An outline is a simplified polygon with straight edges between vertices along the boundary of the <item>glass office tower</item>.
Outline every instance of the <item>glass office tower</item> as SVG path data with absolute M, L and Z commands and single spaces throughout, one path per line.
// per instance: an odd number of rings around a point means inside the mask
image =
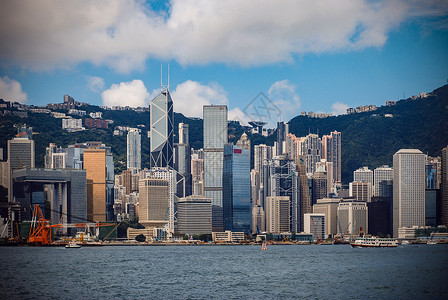
M 224 229 L 239 232 L 251 233 L 251 224 L 252 218 L 251 214 L 250 187 L 250 151 L 234 145 L 232 144 L 226 144 L 224 148 L 223 184 L 223 205 Z
M 204 192 L 206 197 L 211 199 L 212 205 L 212 231 L 223 231 L 224 227 L 223 210 L 223 204 L 222 193 L 223 189 L 222 182 L 224 145 L 228 142 L 227 111 L 228 113 L 227 106 L 223 105 L 208 105 L 203 107 L 204 137 Z

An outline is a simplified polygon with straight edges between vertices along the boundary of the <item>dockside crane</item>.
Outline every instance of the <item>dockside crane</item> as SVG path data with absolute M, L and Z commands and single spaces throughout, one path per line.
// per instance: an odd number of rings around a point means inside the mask
M 35 204 L 34 206 L 32 220 L 28 240 L 30 244 L 39 245 L 50 245 L 52 242 L 51 234 L 53 228 L 83 228 L 96 227 L 98 234 L 99 232 L 99 228 L 105 226 L 114 226 L 115 224 L 95 222 L 86 223 L 64 224 L 60 223 L 51 225 L 50 221 L 44 218 L 42 211 L 39 205 Z

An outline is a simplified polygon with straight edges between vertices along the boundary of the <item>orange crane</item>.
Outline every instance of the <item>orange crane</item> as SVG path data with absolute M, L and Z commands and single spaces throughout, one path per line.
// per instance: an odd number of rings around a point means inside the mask
M 51 225 L 49 220 L 45 219 L 39 205 L 35 204 L 34 207 L 32 221 L 30 230 L 29 235 L 29 243 L 37 245 L 50 245 L 52 242 L 51 238 L 52 228 L 63 228 L 67 227 L 78 228 L 84 228 L 94 226 L 98 228 L 105 226 L 114 226 L 115 224 L 95 222 L 97 223 L 87 223 L 65 224 L 61 224 L 61 219 L 58 224 Z
M 45 219 L 39 205 L 34 205 L 33 216 L 30 230 L 29 235 L 29 243 L 35 244 L 46 245 L 51 244 L 51 230 L 52 226 L 50 225 L 49 221 Z

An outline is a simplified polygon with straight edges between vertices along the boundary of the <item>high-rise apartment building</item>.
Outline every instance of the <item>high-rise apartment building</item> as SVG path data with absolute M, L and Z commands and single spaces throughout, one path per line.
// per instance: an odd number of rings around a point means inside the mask
M 444 148 L 443 148 L 441 152 L 442 152 L 441 159 L 441 223 L 446 226 L 448 226 L 448 146 Z
M 341 132 L 334 131 L 327 135 L 322 136 L 322 158 L 329 162 L 333 162 L 333 175 L 336 182 L 341 182 L 341 165 L 342 161 L 341 150 Z
M 225 144 L 224 149 L 223 180 L 223 207 L 224 229 L 239 232 L 251 233 L 252 209 L 250 194 L 250 150 L 231 144 Z
M 227 106 L 223 105 L 208 105 L 203 107 L 204 137 L 204 195 L 212 200 L 212 208 L 213 214 L 212 223 L 214 231 L 223 231 L 224 226 L 222 193 L 223 189 L 222 182 L 223 166 L 224 146 L 228 141 Z
M 135 172 L 139 171 L 141 168 L 141 139 L 140 130 L 136 128 L 132 128 L 128 131 L 127 138 L 127 168 L 135 170 Z
M 398 229 L 402 227 L 425 226 L 425 178 L 424 155 L 420 150 L 414 149 L 402 149 L 394 154 L 393 159 L 394 180 L 393 181 L 393 231 L 394 237 L 398 237 Z
M 327 174 L 325 170 L 321 165 L 314 173 L 312 176 L 312 204 L 316 203 L 318 199 L 322 199 L 328 197 L 328 193 L 327 184 L 328 186 L 327 178 Z
M 374 169 L 374 196 L 379 197 L 383 197 L 385 191 L 382 190 L 382 182 L 385 181 L 393 181 L 393 170 L 390 166 L 385 165 L 378 168 Z
M 327 194 L 328 195 L 334 191 L 334 186 L 335 182 L 334 175 L 334 167 L 333 162 L 326 161 L 325 159 L 321 159 L 321 161 L 317 163 L 316 164 L 316 171 L 320 169 L 320 168 L 324 170 L 326 174 Z
M 150 106 L 150 167 L 169 167 L 173 168 L 174 162 L 173 154 L 174 138 L 174 123 L 173 102 L 168 89 L 162 90 L 160 94 L 151 101 Z
M 311 176 L 315 172 L 316 168 L 316 163 L 321 161 L 321 140 L 317 134 L 313 134 L 309 133 L 306 137 L 300 138 L 299 146 L 300 144 L 299 154 L 303 156 L 305 160 L 306 168 L 306 173 Z
M 277 234 L 290 231 L 290 220 L 289 222 L 290 214 L 290 196 L 270 196 L 266 198 L 266 232 L 271 233 L 277 233 Z
M 189 144 L 189 125 L 185 123 L 179 123 L 178 127 L 179 137 L 179 144 Z

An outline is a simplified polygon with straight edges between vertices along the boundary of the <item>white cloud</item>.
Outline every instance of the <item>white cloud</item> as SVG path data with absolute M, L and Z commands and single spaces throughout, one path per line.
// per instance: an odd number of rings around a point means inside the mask
M 268 96 L 277 109 L 280 110 L 280 118 L 285 121 L 289 121 L 292 118 L 300 114 L 300 106 L 301 108 L 300 98 L 297 92 L 297 86 L 287 80 L 282 80 L 276 82 L 272 85 L 268 91 Z M 276 122 L 281 120 L 272 120 L 268 120 L 269 124 L 268 126 L 276 126 Z
M 340 102 L 336 102 L 334 103 L 333 103 L 331 108 L 332 110 L 331 114 L 336 115 L 346 114 L 346 112 L 349 107 L 348 105 Z
M 87 79 L 87 84 L 89 89 L 94 92 L 97 93 L 101 92 L 104 88 L 105 86 L 105 82 L 103 78 L 94 76 L 88 76 Z
M 5 63 L 12 61 L 26 68 L 41 69 L 70 66 L 82 62 L 89 62 L 96 65 L 105 64 L 120 72 L 128 72 L 135 69 L 142 69 L 147 58 L 176 60 L 182 64 L 206 64 L 212 62 L 246 65 L 258 65 L 293 60 L 295 56 L 300 54 L 359 50 L 368 47 L 382 47 L 392 29 L 403 21 L 428 15 L 442 18 L 448 13 L 448 2 L 439 0 L 380 0 L 376 1 L 366 0 L 357 1 L 347 0 L 290 1 L 246 0 L 211 1 L 205 0 L 170 0 L 168 12 L 153 11 L 142 1 L 99 0 L 95 1 L 84 0 L 72 1 L 41 0 L 37 1 L 0 1 L 0 59 Z
M 241 125 L 246 126 L 250 125 L 248 123 L 250 120 L 251 122 L 250 116 L 243 112 L 240 108 L 236 107 L 237 108 L 230 109 L 228 113 L 228 119 L 234 121 L 239 121 Z
M 6 76 L 5 76 L 1 78 L 0 79 L 0 98 L 1 98 L 7 101 L 11 101 L 15 102 L 24 103 L 27 101 L 27 94 L 21 90 L 21 84 L 17 81 Z
M 174 104 L 174 110 L 189 117 L 202 117 L 203 105 L 220 104 L 227 105 L 228 103 L 227 93 L 218 83 L 212 83 L 205 85 L 195 81 L 188 80 L 178 85 L 172 93 L 171 92 Z
M 103 105 L 110 106 L 120 106 L 143 107 L 149 105 L 149 98 L 150 96 L 142 80 L 134 80 L 129 82 L 122 82 L 118 84 L 114 84 L 108 89 L 102 92 L 101 96 L 103 101 Z

